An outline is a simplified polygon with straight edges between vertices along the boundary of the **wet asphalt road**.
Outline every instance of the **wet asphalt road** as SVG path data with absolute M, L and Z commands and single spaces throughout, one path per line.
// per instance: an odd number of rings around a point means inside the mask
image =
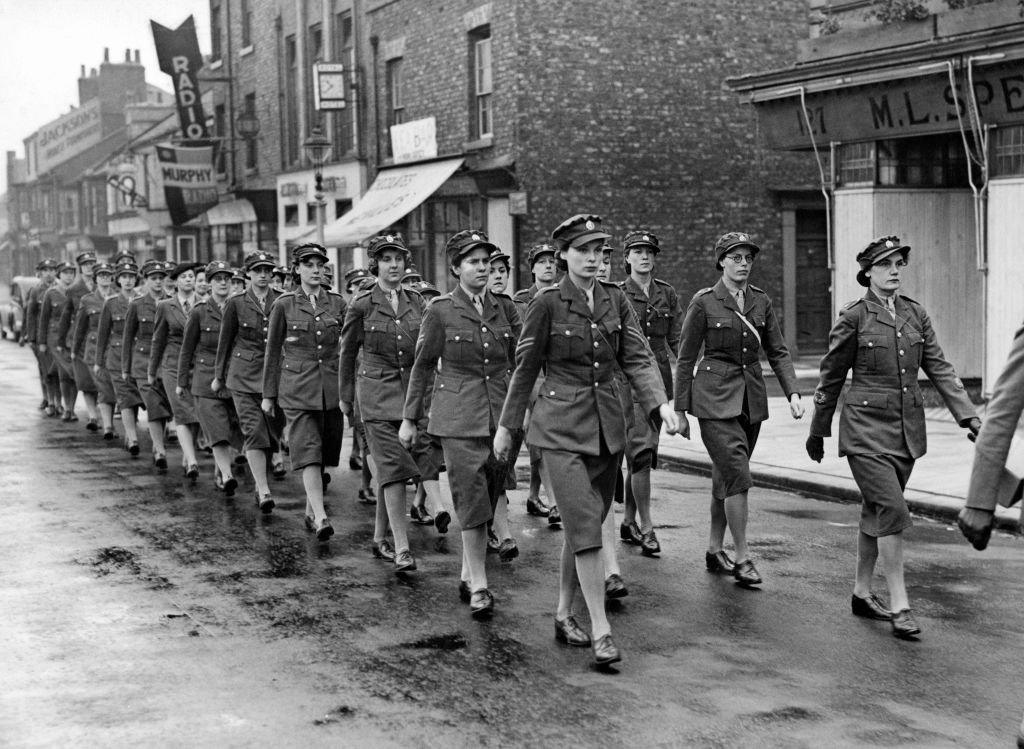
M 403 580 L 370 555 L 372 509 L 353 502 L 357 473 L 335 468 L 328 501 L 338 535 L 322 547 L 303 529 L 301 487 L 295 477 L 273 484 L 279 507 L 268 521 L 258 515 L 247 479 L 231 504 L 213 490 L 209 457 L 197 487 L 187 487 L 175 470 L 160 478 L 149 469 L 148 438 L 138 461 L 83 429 L 41 416 L 29 350 L 0 343 L 0 379 L 5 406 L 0 433 L 2 533 L 0 550 L 0 744 L 13 746 L 98 745 L 248 746 L 259 745 L 553 746 L 1011 746 L 1024 704 L 1024 542 L 1001 534 L 984 554 L 972 551 L 948 525 L 921 519 L 909 534 L 908 578 L 913 605 L 924 630 L 920 642 L 897 641 L 885 624 L 857 619 L 848 614 L 858 508 L 767 490 L 753 491 L 751 542 L 766 585 L 752 592 L 703 571 L 708 479 L 663 471 L 655 472 L 655 518 L 664 554 L 655 561 L 623 546 L 619 555 L 630 594 L 610 615 L 624 659 L 617 673 L 601 674 L 589 668 L 589 651 L 560 647 L 551 636 L 560 533 L 524 513 L 525 491 L 512 492 L 512 515 L 522 555 L 512 564 L 491 563 L 491 586 L 498 603 L 493 621 L 474 622 L 458 599 L 459 540 L 450 532 L 449 554 L 435 550 L 435 529 L 414 527 L 411 538 L 421 570 Z

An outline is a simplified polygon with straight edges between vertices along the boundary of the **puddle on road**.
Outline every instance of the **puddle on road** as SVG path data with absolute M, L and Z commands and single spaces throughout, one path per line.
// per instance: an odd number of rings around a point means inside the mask
M 464 635 L 459 632 L 426 637 L 412 642 L 401 643 L 398 647 L 414 649 L 429 649 L 445 651 L 452 651 L 466 648 L 468 643 Z
M 136 554 L 130 550 L 117 546 L 98 549 L 92 559 L 86 560 L 73 560 L 79 564 L 91 566 L 96 577 L 105 577 L 117 572 L 125 572 L 147 583 L 148 587 L 152 589 L 166 589 L 174 586 L 166 577 L 152 572 L 145 571 L 139 562 Z

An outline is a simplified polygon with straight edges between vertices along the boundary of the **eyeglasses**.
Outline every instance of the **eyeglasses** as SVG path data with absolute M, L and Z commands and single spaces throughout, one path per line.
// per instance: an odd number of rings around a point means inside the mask
M 725 258 L 738 265 L 741 264 L 752 264 L 754 257 L 751 255 L 745 255 L 733 254 L 731 255 L 726 255 Z

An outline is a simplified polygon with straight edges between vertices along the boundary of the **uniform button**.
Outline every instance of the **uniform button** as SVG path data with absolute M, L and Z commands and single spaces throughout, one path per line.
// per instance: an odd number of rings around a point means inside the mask
M 594 367 L 597 368 L 599 367 L 599 362 L 594 362 Z
M 490 360 L 485 358 L 483 363 L 488 365 L 489 361 Z M 401 353 L 400 351 L 399 353 Z
M 487 348 L 490 345 L 486 342 L 484 342 L 483 345 L 483 347 Z
M 650 327 L 651 323 L 648 321 L 647 323 L 646 321 L 646 326 L 649 327 Z
M 863 400 L 863 405 L 868 405 L 868 401 L 866 399 L 864 402 Z
M 564 334 L 568 336 L 571 335 L 571 330 L 566 330 Z
M 440 383 L 439 385 L 439 389 L 444 389 L 444 383 Z
M 721 323 L 716 323 L 716 327 L 719 328 L 721 327 Z
M 315 318 L 315 321 L 319 322 L 320 321 L 320 317 L 319 316 Z
M 549 391 L 549 395 L 552 396 L 556 395 L 555 394 L 555 391 Z
M 748 349 L 744 347 L 742 350 L 744 352 L 748 351 L 746 350 Z
M 595 341 L 593 344 L 594 348 L 598 348 L 599 347 L 599 343 Z
M 489 376 L 485 376 L 485 380 L 488 380 L 488 382 L 490 378 Z
M 322 359 L 318 359 L 318 363 L 322 363 L 323 360 Z
M 867 345 L 869 346 L 867 347 L 873 347 L 873 342 L 869 341 Z
M 906 373 L 906 369 L 904 368 L 900 370 L 902 375 Z
M 460 340 L 460 336 L 456 335 L 454 338 L 455 341 L 459 341 Z
M 318 335 L 318 336 L 322 334 L 322 332 L 318 330 L 317 332 L 316 330 L 316 335 Z
M 322 345 L 319 345 L 318 343 L 317 347 L 318 349 L 322 349 Z
M 742 336 L 745 337 L 747 336 L 747 334 L 744 330 L 744 332 L 742 332 Z
M 900 356 L 904 355 L 904 350 L 900 349 L 902 350 L 899 350 L 899 354 Z
M 909 389 L 905 386 L 902 388 L 903 392 L 907 392 L 908 390 Z
M 404 352 L 403 351 L 399 351 L 398 353 L 399 355 L 403 355 Z
M 481 331 L 485 333 L 487 332 L 487 328 L 484 326 L 485 327 L 481 327 Z
M 712 367 L 708 366 L 706 368 L 707 371 L 710 371 Z
M 592 323 L 591 327 L 593 328 L 591 329 L 596 329 L 597 327 L 596 323 Z
M 898 338 L 900 338 L 902 337 L 902 333 L 900 332 L 898 332 L 897 335 Z
M 396 337 L 398 341 L 402 340 L 402 336 L 401 335 L 397 335 Z

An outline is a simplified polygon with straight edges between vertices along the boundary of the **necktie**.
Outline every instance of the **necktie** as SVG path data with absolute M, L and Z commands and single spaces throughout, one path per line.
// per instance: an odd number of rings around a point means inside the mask
M 183 309 L 186 316 L 188 316 L 190 312 L 192 306 L 189 300 L 187 298 L 183 303 Z
M 594 303 L 594 291 L 592 287 L 591 289 L 587 290 L 586 293 L 588 306 L 592 314 L 594 311 L 595 306 Z
M 478 313 L 482 316 L 483 314 L 483 306 L 482 301 L 479 295 L 473 295 L 472 300 L 475 307 Z
M 740 312 L 743 312 L 745 304 L 745 298 L 744 291 L 741 289 L 736 292 L 736 299 Z
M 389 295 L 389 299 L 392 309 L 397 316 L 399 306 L 398 291 L 392 288 Z
M 885 306 L 887 310 L 891 316 L 894 321 L 896 317 L 894 305 L 894 297 L 885 297 Z
M 317 307 L 317 297 L 315 293 L 313 294 L 309 294 L 309 299 L 312 306 L 315 311 Z

